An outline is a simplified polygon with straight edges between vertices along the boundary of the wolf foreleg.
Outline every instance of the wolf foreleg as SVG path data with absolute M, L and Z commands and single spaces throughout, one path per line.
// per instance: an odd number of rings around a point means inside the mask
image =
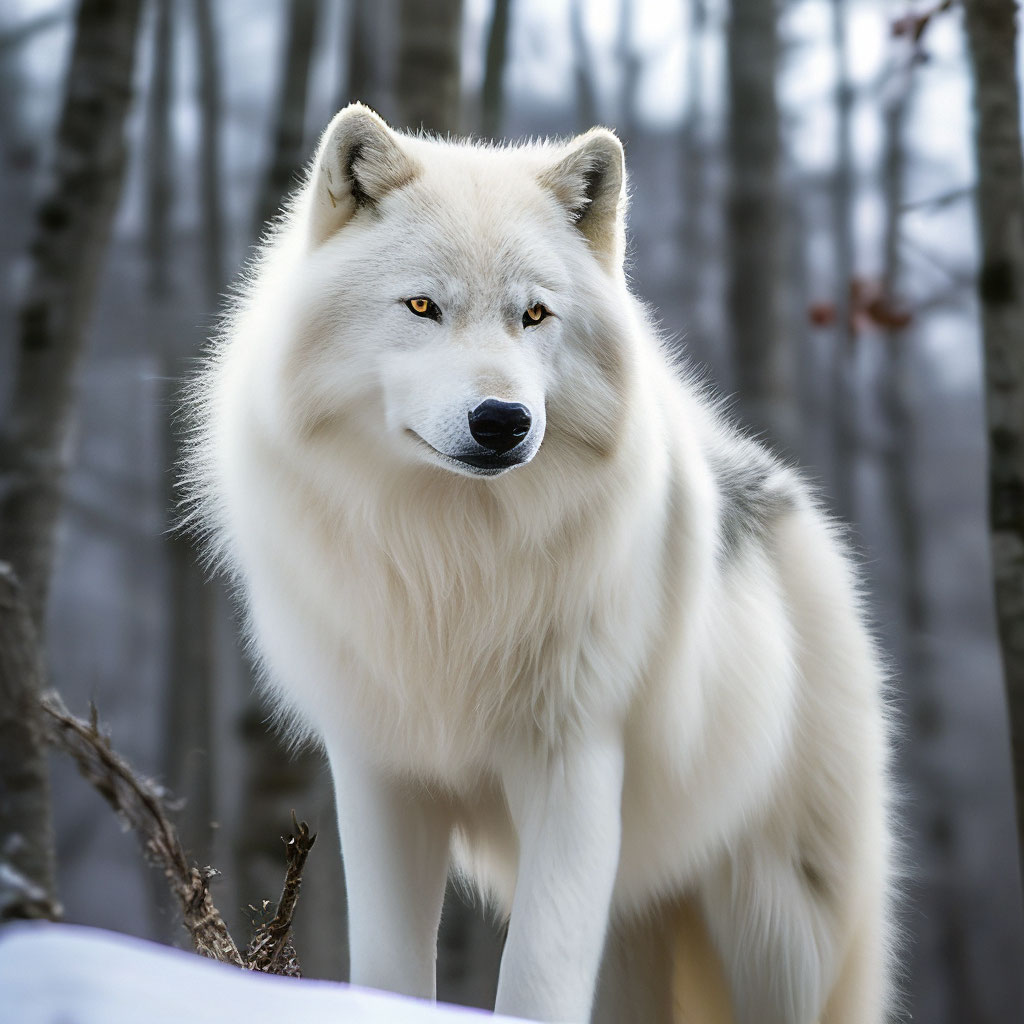
M 588 1021 L 607 927 L 610 902 L 617 869 L 621 835 L 621 795 L 623 775 L 622 737 L 611 730 L 597 738 L 590 736 L 572 748 L 543 758 L 503 780 L 519 838 L 520 862 L 507 942 L 502 960 L 496 1004 L 497 1012 L 546 1021 L 581 1022 Z
M 447 875 L 451 818 L 447 805 L 372 766 L 350 750 L 331 749 L 330 758 L 336 793 L 340 836 L 345 869 L 349 921 L 350 977 L 351 983 L 429 999 L 434 998 L 436 989 L 436 940 Z

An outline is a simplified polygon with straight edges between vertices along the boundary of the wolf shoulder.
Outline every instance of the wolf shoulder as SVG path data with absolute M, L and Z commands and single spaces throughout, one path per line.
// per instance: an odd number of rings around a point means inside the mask
M 683 370 L 677 380 L 687 399 L 687 428 L 694 433 L 693 443 L 677 444 L 677 450 L 699 455 L 705 486 L 700 489 L 705 507 L 713 516 L 716 556 L 721 568 L 730 568 L 752 553 L 771 551 L 781 531 L 800 523 L 817 533 L 824 531 L 839 549 L 846 551 L 840 526 L 827 510 L 813 485 L 787 459 L 775 452 L 767 442 L 753 436 L 724 410 L 722 402 L 710 395 Z
M 711 485 L 703 488 L 707 508 L 713 522 L 714 574 L 723 579 L 771 577 L 792 611 L 793 602 L 819 604 L 819 615 L 841 621 L 852 631 L 868 634 L 867 615 L 861 597 L 860 572 L 847 527 L 830 511 L 817 486 L 789 461 L 726 415 L 717 404 L 696 393 L 684 380 L 702 409 L 693 419 L 706 477 Z

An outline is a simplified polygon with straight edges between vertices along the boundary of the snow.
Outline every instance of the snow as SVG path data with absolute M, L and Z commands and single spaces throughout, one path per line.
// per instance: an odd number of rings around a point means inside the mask
M 226 1024 L 237 1021 L 246 1024 L 321 1024 L 469 1024 L 474 1020 L 513 1021 L 476 1010 L 431 1003 L 336 983 L 249 973 L 165 946 L 95 928 L 28 921 L 0 928 L 0 1020 L 25 1024 L 115 1024 Z

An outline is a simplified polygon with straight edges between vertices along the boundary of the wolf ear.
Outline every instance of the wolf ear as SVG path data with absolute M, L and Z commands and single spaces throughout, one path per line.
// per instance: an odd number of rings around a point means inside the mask
M 353 103 L 341 110 L 331 121 L 324 133 L 316 156 L 311 179 L 310 231 L 313 245 L 321 244 L 342 227 L 361 207 L 373 207 L 389 192 L 410 182 L 419 173 L 419 165 L 404 149 L 398 135 L 371 109 L 359 103 Z
M 625 251 L 625 171 L 622 145 L 613 132 L 602 128 L 594 128 L 571 143 L 568 151 L 559 162 L 541 173 L 540 184 L 551 191 L 566 210 L 572 221 L 588 241 L 599 260 L 610 270 L 621 267 Z

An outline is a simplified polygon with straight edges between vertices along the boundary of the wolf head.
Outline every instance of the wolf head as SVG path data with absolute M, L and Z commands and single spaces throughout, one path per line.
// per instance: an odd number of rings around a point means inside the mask
M 466 476 L 498 476 L 536 459 L 546 436 L 598 455 L 610 446 L 621 385 L 621 364 L 609 335 L 630 304 L 623 271 L 625 180 L 622 146 L 611 132 L 597 128 L 565 145 L 542 144 L 500 148 L 401 135 L 365 106 L 355 104 L 341 111 L 326 129 L 307 182 L 278 241 L 302 272 L 291 273 L 278 305 L 288 309 L 289 341 L 279 366 L 289 412 L 303 432 L 323 438 L 340 431 L 370 459 L 409 460 Z

